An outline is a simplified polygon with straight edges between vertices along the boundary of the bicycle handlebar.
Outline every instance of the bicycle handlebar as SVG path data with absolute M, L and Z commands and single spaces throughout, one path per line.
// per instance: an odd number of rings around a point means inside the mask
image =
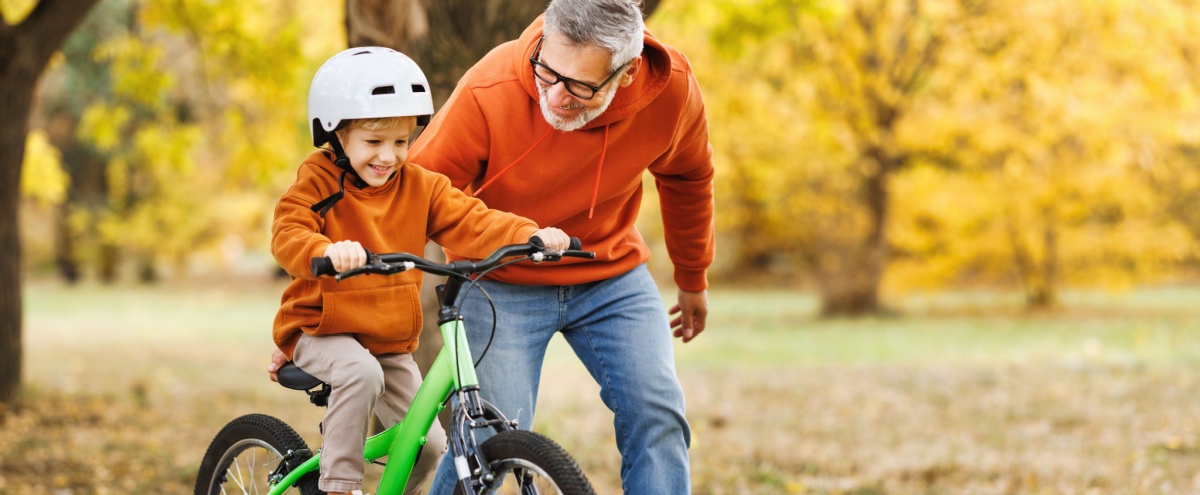
M 446 263 L 437 263 L 409 253 L 373 254 L 367 251 L 368 260 L 365 265 L 339 273 L 334 270 L 332 260 L 327 257 L 316 257 L 311 260 L 311 270 L 314 276 L 335 276 L 338 281 L 347 278 L 363 274 L 392 274 L 415 268 L 428 273 L 449 276 L 465 276 L 490 270 L 500 264 L 504 259 L 516 256 L 525 256 L 537 262 L 544 261 L 557 261 L 564 257 L 595 259 L 595 253 L 580 250 L 582 242 L 577 238 L 571 237 L 569 249 L 562 251 L 545 250 L 540 238 L 534 237 L 529 243 L 509 245 L 500 247 L 483 260 L 477 261 L 463 260 Z

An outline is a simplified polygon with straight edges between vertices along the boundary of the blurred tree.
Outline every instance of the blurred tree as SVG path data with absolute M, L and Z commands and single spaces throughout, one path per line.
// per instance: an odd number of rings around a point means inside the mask
M 1189 249 L 1179 257 L 1194 267 L 1200 262 L 1200 250 L 1195 246 L 1200 239 L 1200 168 L 1200 93 L 1200 42 L 1195 35 L 1200 26 L 1200 13 L 1192 2 L 1180 0 L 1160 0 L 1130 5 L 1127 17 L 1137 19 L 1137 23 L 1126 23 L 1121 36 L 1150 42 L 1128 47 L 1130 58 L 1141 62 L 1147 53 L 1155 53 L 1159 63 L 1154 70 L 1140 71 L 1142 87 L 1147 89 L 1138 103 L 1146 116 L 1124 127 L 1134 147 L 1132 155 L 1138 175 L 1148 181 L 1156 194 L 1163 199 L 1167 214 L 1189 232 L 1192 242 Z
M 823 2 L 803 0 L 741 0 L 717 4 L 697 3 L 671 5 L 679 9 L 664 22 L 675 21 L 681 36 L 704 39 L 712 58 L 695 51 L 692 58 L 709 101 L 714 146 L 721 161 L 718 197 L 724 214 L 721 231 L 729 236 L 734 266 L 782 274 L 804 271 L 814 277 L 822 296 L 822 313 L 829 315 L 856 315 L 882 310 L 879 289 L 890 258 L 889 226 L 895 199 L 890 186 L 895 174 L 931 151 L 913 138 L 913 115 L 924 103 L 925 84 L 941 67 L 946 38 L 962 17 L 972 14 L 954 2 L 929 0 Z
M 39 90 L 39 105 L 34 117 L 34 126 L 46 130 L 52 144 L 60 151 L 65 171 L 70 179 L 65 195 L 57 205 L 51 220 L 54 225 L 54 263 L 61 277 L 69 283 L 76 283 L 82 276 L 82 257 L 96 259 L 98 276 L 106 283 L 115 280 L 117 245 L 99 240 L 93 222 L 86 221 L 90 212 L 100 211 L 106 206 L 108 190 L 105 164 L 108 157 L 88 140 L 76 137 L 84 111 L 93 101 L 112 99 L 110 65 L 93 57 L 93 49 L 110 37 L 127 32 L 133 20 L 128 2 L 124 0 L 101 1 L 67 40 L 62 50 L 63 60 L 55 70 L 47 71 Z M 80 251 L 89 249 L 94 253 L 89 257 Z
M 1062 286 L 1115 287 L 1160 276 L 1184 260 L 1196 258 L 1195 198 L 1200 197 L 1200 173 L 1193 163 L 1200 145 L 1197 79 L 1198 44 L 1193 41 L 1198 15 L 1180 1 L 1064 3 L 975 0 L 870 0 L 842 2 L 811 0 L 731 0 L 669 4 L 671 14 L 658 18 L 659 32 L 689 53 L 708 101 L 714 148 L 718 156 L 718 222 L 724 273 L 759 273 L 778 279 L 812 277 L 821 290 L 826 314 L 852 314 L 880 307 L 879 293 L 969 283 L 1020 284 L 1031 307 L 1053 307 Z
M 262 247 L 272 205 L 308 146 L 305 119 L 307 82 L 329 47 L 340 45 L 343 35 L 337 17 L 311 9 L 292 9 L 278 2 L 167 0 L 106 0 L 95 16 L 67 45 L 65 66 L 51 77 L 44 92 L 43 121 L 63 153 L 73 186 L 60 219 L 60 266 L 65 277 L 79 277 L 81 263 L 95 264 L 101 281 L 115 280 L 120 262 L 132 263 L 139 279 L 153 282 L 164 264 L 183 274 L 197 253 L 209 253 L 217 266 L 234 262 L 240 246 Z
M 0 113 L 8 123 L 0 128 L 0 206 L 0 249 L 9 254 L 0 259 L 0 402 L 10 402 L 20 384 L 22 361 L 22 327 L 21 264 L 18 213 L 22 167 L 29 121 L 37 81 L 50 59 L 95 3 L 95 0 L 41 0 L 25 12 L 17 12 L 16 7 L 24 7 L 7 1 L 0 4 L 0 15 L 5 19 L 0 25 Z
M 803 249 L 803 258 L 817 276 L 821 289 L 823 314 L 850 315 L 878 312 L 882 307 L 878 292 L 890 257 L 889 225 L 894 201 L 891 188 L 892 177 L 923 151 L 902 135 L 927 81 L 939 66 L 947 30 L 952 29 L 958 13 L 949 14 L 938 9 L 954 9 L 954 5 L 920 0 L 898 1 L 881 0 L 850 2 L 843 11 L 815 11 L 799 20 L 807 24 L 807 57 L 801 56 L 815 84 L 816 112 L 830 124 L 848 149 L 844 169 L 852 180 L 834 194 L 855 207 L 832 217 L 837 224 L 823 229 L 819 219 L 814 234 L 815 244 Z
M 1187 196 L 1157 193 L 1140 171 L 1148 168 L 1178 180 L 1161 152 L 1175 147 L 1179 117 L 1190 113 L 1162 92 L 1185 87 L 1163 76 L 1177 73 L 1170 57 L 1146 57 L 1144 53 L 1171 53 L 1156 25 L 1187 14 L 1160 10 L 1165 5 L 1109 3 L 1080 4 L 991 2 L 951 40 L 953 65 L 928 86 L 938 98 L 925 107 L 923 131 L 929 145 L 948 150 L 958 165 L 949 175 L 940 163 L 898 179 L 906 196 L 923 200 L 902 202 L 894 240 L 900 253 L 894 275 L 913 284 L 935 272 L 961 284 L 964 275 L 980 280 L 1002 280 L 1007 273 L 1020 282 L 1030 308 L 1054 307 L 1063 286 L 1120 286 L 1155 277 L 1174 266 L 1196 245 L 1181 224 L 1170 217 L 1172 199 Z
M 117 244 L 136 261 L 139 280 L 155 281 L 159 260 L 181 268 L 197 250 L 218 246 L 227 236 L 246 237 L 246 232 L 262 227 L 271 196 L 253 199 L 254 191 L 270 183 L 271 173 L 294 166 L 294 158 L 277 151 L 302 149 L 303 136 L 294 124 L 303 113 L 301 86 L 297 76 L 305 61 L 300 51 L 299 23 L 292 10 L 274 3 L 257 2 L 161 0 L 135 3 L 131 28 L 97 46 L 92 56 L 112 66 L 113 96 L 89 106 L 83 116 L 80 135 L 108 154 L 106 206 L 93 214 L 102 241 Z M 109 141 L 112 135 L 128 137 Z

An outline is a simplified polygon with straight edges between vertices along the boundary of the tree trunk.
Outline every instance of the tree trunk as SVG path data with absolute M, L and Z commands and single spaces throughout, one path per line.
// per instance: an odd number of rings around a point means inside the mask
M 1053 309 L 1058 303 L 1058 286 L 1057 233 L 1054 221 L 1050 221 L 1053 214 L 1047 211 L 1048 223 L 1043 231 L 1042 240 L 1042 260 L 1036 266 L 1038 273 L 1034 279 L 1038 281 L 1026 295 L 1026 302 L 1029 309 L 1040 310 Z
M 833 27 L 847 32 L 824 31 L 813 33 L 817 47 L 811 50 L 832 76 L 831 90 L 823 91 L 822 105 L 844 121 L 857 153 L 855 165 L 862 172 L 857 171 L 854 204 L 865 212 L 868 226 L 832 243 L 816 256 L 822 266 L 826 258 L 835 260 L 833 269 L 818 266 L 823 285 L 823 313 L 850 316 L 887 311 L 880 303 L 879 289 L 890 255 L 887 225 L 890 219 L 890 183 L 892 175 L 913 161 L 914 150 L 908 150 L 896 138 L 897 130 L 922 90 L 923 83 L 938 67 L 940 50 L 944 45 L 944 28 L 925 15 L 922 2 L 910 1 L 901 6 L 896 2 L 860 1 L 847 3 L 846 21 Z
M 11 120 L 14 125 L 6 125 L 0 132 L 0 250 L 6 254 L 0 257 L 0 402 L 8 402 L 12 400 L 20 383 L 23 359 L 22 328 L 22 311 L 18 209 L 20 169 L 24 154 L 24 142 L 27 131 L 26 123 L 37 73 L 33 67 L 11 67 L 16 64 L 10 58 L 0 70 L 0 115 L 16 117 Z M 0 39 L 0 53 L 12 53 L 14 45 L 11 39 Z
M 54 245 L 55 255 L 55 264 L 60 275 L 67 284 L 73 285 L 79 282 L 81 277 L 79 260 L 76 254 L 75 235 L 69 221 L 71 206 L 69 198 L 57 206 L 54 219 L 55 225 L 55 241 Z
M 529 0 L 348 0 L 346 5 L 347 33 L 349 46 L 386 46 L 405 53 L 421 66 L 430 82 L 432 95 L 437 106 L 447 99 L 461 75 L 490 50 L 501 43 L 514 39 L 544 10 L 546 2 Z
M 37 82 L 51 55 L 61 46 L 97 0 L 41 0 L 22 23 L 12 26 L 0 22 L 0 115 L 4 116 L 5 125 L 0 126 L 0 252 L 5 253 L 0 258 L 0 402 L 7 403 L 13 401 L 20 384 L 23 359 L 20 237 L 18 211 L 20 195 L 19 185 L 33 97 Z
M 885 309 L 880 304 L 879 290 L 889 253 L 887 226 L 890 210 L 890 193 L 888 187 L 891 172 L 899 165 L 900 159 L 888 155 L 882 148 L 874 148 L 865 152 L 867 173 L 862 182 L 863 202 L 868 211 L 871 224 L 862 243 L 854 247 L 848 255 L 832 254 L 837 259 L 832 270 L 825 270 L 822 276 L 822 316 L 856 316 L 880 313 Z
M 1017 272 L 1025 297 L 1027 308 L 1037 310 L 1054 308 L 1058 301 L 1058 288 L 1057 233 L 1051 211 L 1044 210 L 1046 224 L 1042 233 L 1042 257 L 1039 261 L 1031 249 L 1023 241 L 1020 236 L 1015 214 L 1010 214 L 1011 219 L 1006 226 L 1006 233 L 1012 251 Z

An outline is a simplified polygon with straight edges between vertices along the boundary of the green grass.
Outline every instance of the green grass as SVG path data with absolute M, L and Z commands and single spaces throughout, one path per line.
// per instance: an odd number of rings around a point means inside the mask
M 854 319 L 825 319 L 818 317 L 818 300 L 810 293 L 780 291 L 768 292 L 713 290 L 710 295 L 710 313 L 706 332 L 692 343 L 676 345 L 679 367 L 724 368 L 851 364 L 903 364 L 1039 360 L 1062 361 L 1101 357 L 1161 363 L 1194 363 L 1200 360 L 1200 344 L 1193 345 L 1194 331 L 1200 328 L 1200 288 L 1151 289 L 1119 295 L 1096 293 L 1067 293 L 1063 308 L 1054 312 L 1025 312 L 1013 294 L 965 293 L 912 297 L 901 302 L 897 316 Z M 94 343 L 101 346 L 162 344 L 270 348 L 269 331 L 282 287 L 277 284 L 259 284 L 235 289 L 207 288 L 65 286 L 40 282 L 30 286 L 25 295 L 27 341 L 31 346 Z M 561 343 L 552 349 L 557 353 L 571 352 Z
M 893 301 L 898 316 L 857 319 L 821 319 L 814 295 L 796 292 L 711 290 L 708 329 L 695 341 L 675 347 L 680 378 L 688 398 L 694 494 L 860 494 L 1197 493 L 1200 487 L 1200 311 L 1200 288 L 1141 289 L 1123 294 L 1067 293 L 1059 311 L 1029 313 L 1015 294 L 981 292 L 915 295 Z M 25 293 L 25 393 L 15 409 L 0 410 L 0 494 L 187 493 L 206 444 L 224 423 L 246 412 L 266 412 L 286 420 L 314 447 L 322 410 L 309 405 L 303 395 L 271 384 L 263 372 L 272 347 L 268 334 L 283 285 L 262 281 L 226 287 L 70 287 L 44 282 L 29 283 Z M 598 389 L 560 339 L 553 344 L 543 379 L 536 429 L 552 436 L 575 455 L 601 493 L 618 493 L 620 460 L 615 451 L 611 416 L 597 396 Z
M 1162 364 L 1192 364 L 1200 362 L 1200 344 L 1194 341 L 1200 325 L 1200 289 L 1180 288 L 1141 291 L 1121 296 L 1090 293 L 1068 293 L 1063 308 L 1054 312 L 1026 312 L 1012 295 L 981 293 L 915 297 L 902 302 L 896 316 L 853 319 L 822 319 L 817 316 L 818 300 L 807 293 L 714 291 L 710 295 L 711 313 L 705 333 L 692 343 L 676 346 L 680 367 L 730 368 L 823 365 L 882 365 L 937 363 L 1022 362 L 1031 361 L 1068 363 L 1091 359 Z

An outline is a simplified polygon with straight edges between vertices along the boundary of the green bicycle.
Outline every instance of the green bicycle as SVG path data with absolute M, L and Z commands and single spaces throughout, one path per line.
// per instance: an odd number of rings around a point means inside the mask
M 437 287 L 440 328 L 444 344 L 414 398 L 407 416 L 398 424 L 367 439 L 363 453 L 368 463 L 387 458 L 375 495 L 402 494 L 430 427 L 453 395 L 448 441 L 458 477 L 455 494 L 511 493 L 532 494 L 594 494 L 593 488 L 569 453 L 542 434 L 517 429 L 516 422 L 482 399 L 463 320 L 455 303 L 466 282 L 469 291 L 475 279 L 500 266 L 523 261 L 558 261 L 565 257 L 594 258 L 594 253 L 579 251 L 579 240 L 572 238 L 569 251 L 547 251 L 538 242 L 500 247 L 484 260 L 437 263 L 409 253 L 370 255 L 366 265 L 336 275 L 338 280 L 362 274 L 392 274 L 411 269 L 447 276 L 447 282 Z M 266 414 L 250 414 L 231 421 L 217 434 L 204 455 L 195 485 L 195 495 L 214 495 L 231 493 L 282 494 L 294 488 L 304 495 L 322 494 L 318 487 L 320 453 L 310 450 L 303 439 L 287 423 Z M 279 382 L 289 388 L 306 391 L 315 405 L 325 406 L 331 387 L 290 363 L 279 370 Z M 314 258 L 312 268 L 314 275 L 334 275 L 329 258 Z M 476 431 L 493 430 L 496 434 L 479 444 Z

